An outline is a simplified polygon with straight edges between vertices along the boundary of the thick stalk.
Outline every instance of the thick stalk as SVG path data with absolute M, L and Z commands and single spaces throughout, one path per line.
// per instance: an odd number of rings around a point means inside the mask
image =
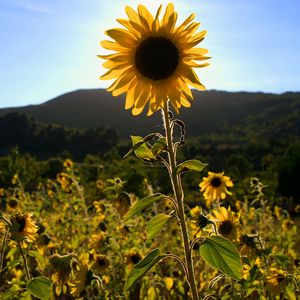
M 187 267 L 188 275 L 188 280 L 191 290 L 193 300 L 199 300 L 197 288 L 195 282 L 194 270 L 193 265 L 191 253 L 189 246 L 189 238 L 185 219 L 184 208 L 184 194 L 181 188 L 181 180 L 180 176 L 176 174 L 176 154 L 174 150 L 173 137 L 172 130 L 170 124 L 170 119 L 168 111 L 168 105 L 165 105 L 163 111 L 164 121 L 167 143 L 168 152 L 170 168 L 170 172 L 169 173 L 172 184 L 175 197 L 178 207 L 178 216 L 180 223 L 181 230 L 184 247 L 185 257 L 185 262 Z

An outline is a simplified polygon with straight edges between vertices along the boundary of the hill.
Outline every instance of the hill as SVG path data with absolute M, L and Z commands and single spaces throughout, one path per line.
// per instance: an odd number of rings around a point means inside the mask
M 182 108 L 178 117 L 186 122 L 188 136 L 196 136 L 214 134 L 235 134 L 249 138 L 262 138 L 273 139 L 300 134 L 300 93 L 269 94 L 261 93 L 210 91 L 203 92 L 193 91 L 195 100 L 192 104 L 192 108 L 188 109 Z M 124 111 L 124 97 L 113 97 L 103 89 L 93 90 L 79 90 L 64 94 L 42 104 L 23 107 L 0 109 L 0 116 L 13 112 L 25 114 L 40 122 L 53 123 L 79 128 L 86 128 L 109 127 L 114 128 L 122 138 L 128 138 L 130 134 L 143 135 L 155 131 L 161 131 L 161 118 L 159 112 L 150 118 L 143 115 L 135 117 L 128 111 Z

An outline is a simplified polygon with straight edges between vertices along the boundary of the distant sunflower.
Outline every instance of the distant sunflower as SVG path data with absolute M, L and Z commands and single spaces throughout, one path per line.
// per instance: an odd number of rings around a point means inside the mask
M 193 99 L 189 85 L 200 90 L 205 90 L 193 68 L 198 67 L 206 67 L 208 63 L 200 64 L 194 61 L 202 61 L 208 59 L 206 55 L 209 50 L 194 47 L 204 39 L 206 31 L 195 33 L 201 23 L 193 22 L 195 15 L 191 14 L 180 26 L 175 27 L 178 15 L 174 10 L 173 4 L 169 3 L 162 18 L 158 19 L 163 6 L 159 6 L 154 18 L 145 6 L 139 5 L 136 11 L 127 5 L 125 10 L 129 20 L 123 19 L 116 20 L 127 29 L 116 28 L 105 31 L 114 41 L 105 40 L 100 43 L 105 49 L 116 51 L 114 54 L 97 56 L 108 60 L 102 65 L 110 70 L 99 78 L 106 80 L 116 79 L 108 89 L 114 97 L 126 92 L 126 100 L 125 109 L 132 109 L 132 114 L 137 115 L 142 112 L 147 103 L 149 104 L 148 115 L 152 115 L 154 111 L 163 108 L 169 99 L 177 113 L 180 106 L 190 107 L 189 99 Z
M 233 212 L 232 212 L 230 206 L 227 210 L 225 207 L 220 207 L 217 209 L 212 211 L 212 218 L 216 223 L 218 229 L 218 233 L 227 238 L 232 240 L 236 238 L 239 219 L 239 215 L 237 213 Z
M 286 275 L 284 271 L 276 269 L 277 268 L 270 268 L 271 274 L 270 273 L 267 277 L 267 282 L 266 286 L 267 288 L 272 294 L 277 295 L 281 293 L 286 287 L 287 284 Z
M 139 262 L 140 262 L 142 258 L 138 251 L 134 249 L 130 249 L 130 250 L 125 256 L 125 261 L 129 268 L 133 267 L 135 265 Z
M 24 214 L 17 214 L 11 217 L 10 222 L 11 220 L 12 228 L 12 237 L 16 239 L 24 239 L 28 242 L 32 242 L 35 241 L 35 236 L 38 230 L 38 227 L 32 219 L 32 213 L 26 213 Z
M 232 188 L 233 184 L 231 180 L 229 176 L 224 176 L 224 172 L 220 173 L 218 173 L 208 172 L 208 177 L 204 177 L 202 182 L 199 185 L 201 192 L 204 192 L 204 198 L 209 202 L 211 202 L 217 200 L 222 200 L 226 198 L 226 194 L 230 195 L 233 194 L 226 189 L 231 186 Z
M 107 256 L 103 255 L 94 255 L 94 261 L 92 265 L 92 268 L 98 272 L 101 273 L 103 273 L 107 271 L 110 265 L 110 262 Z

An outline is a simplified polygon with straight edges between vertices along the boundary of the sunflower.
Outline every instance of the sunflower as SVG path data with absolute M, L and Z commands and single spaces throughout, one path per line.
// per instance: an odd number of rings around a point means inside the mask
M 256 236 L 253 236 L 245 234 L 241 234 L 239 240 L 240 250 L 239 248 L 240 253 L 242 256 L 246 256 L 250 259 L 259 254 L 259 250 L 257 247 Z
M 196 206 L 190 210 L 191 220 L 191 228 L 195 237 L 196 236 L 202 231 L 200 230 L 204 229 L 211 221 L 204 215 L 203 215 L 201 207 L 197 206 Z
M 11 220 L 12 227 L 11 225 L 12 231 L 12 238 L 17 239 L 17 240 L 24 239 L 28 242 L 32 242 L 35 241 L 35 236 L 38 230 L 38 227 L 32 219 L 32 213 L 27 213 L 23 214 L 17 214 L 11 217 L 10 222 Z
M 276 269 L 277 268 L 270 268 L 271 274 L 267 276 L 267 282 L 266 286 L 267 288 L 272 294 L 277 295 L 281 293 L 286 287 L 287 282 L 286 277 L 286 275 L 284 271 Z
M 138 251 L 137 251 L 134 249 L 130 249 L 130 250 L 125 256 L 125 261 L 129 268 L 130 268 L 137 264 L 142 258 Z
M 16 198 L 12 198 L 8 200 L 7 204 L 7 208 L 11 211 L 13 211 L 17 210 L 17 209 L 19 206 L 19 202 Z
M 98 250 L 104 246 L 105 242 L 105 235 L 101 232 L 93 234 L 92 235 L 89 241 L 89 245 L 92 249 L 92 252 L 94 252 Z
M 232 193 L 227 190 L 227 187 L 232 187 L 233 185 L 232 181 L 231 181 L 230 177 L 226 176 L 224 176 L 224 172 L 220 173 L 218 173 L 208 172 L 208 177 L 204 177 L 203 180 L 199 185 L 201 192 L 204 192 L 204 197 L 208 202 L 209 205 L 212 201 L 224 199 L 226 198 L 226 194 L 231 195 Z
M 110 262 L 106 255 L 94 255 L 94 261 L 92 265 L 92 268 L 98 272 L 101 273 L 103 273 L 107 271 L 110 265 Z
M 163 6 L 159 6 L 154 18 L 145 6 L 139 5 L 136 11 L 127 5 L 125 10 L 129 19 L 116 19 L 124 28 L 116 28 L 105 31 L 107 35 L 115 41 L 106 40 L 101 42 L 102 47 L 116 52 L 108 55 L 99 55 L 98 57 L 107 59 L 102 66 L 110 70 L 99 78 L 105 80 L 116 79 L 108 89 L 115 96 L 126 93 L 125 109 L 132 109 L 132 114 L 137 115 L 142 112 L 147 103 L 149 104 L 148 115 L 152 115 L 154 111 L 163 108 L 169 99 L 177 113 L 180 106 L 190 107 L 189 100 L 193 98 L 189 85 L 200 90 L 205 90 L 192 67 L 206 67 L 208 63 L 200 63 L 194 62 L 209 59 L 206 55 L 209 50 L 194 47 L 204 39 L 206 31 L 195 33 L 201 23 L 193 22 L 195 15 L 191 14 L 180 26 L 176 27 L 178 13 L 174 11 L 173 3 L 169 3 L 162 18 L 159 18 Z
M 55 292 L 58 297 L 61 293 L 66 294 L 67 292 L 67 286 L 72 269 L 71 268 L 71 264 L 74 260 L 74 254 L 69 254 L 65 255 L 53 254 L 49 259 L 49 266 L 50 270 L 49 271 L 51 275 L 51 279 L 55 286 Z
M 230 206 L 227 210 L 225 207 L 220 207 L 217 209 L 212 211 L 212 220 L 215 221 L 216 225 L 217 225 L 218 233 L 222 235 L 224 237 L 232 240 L 236 238 L 237 234 L 237 230 L 239 219 L 240 217 L 238 213 L 232 212 Z

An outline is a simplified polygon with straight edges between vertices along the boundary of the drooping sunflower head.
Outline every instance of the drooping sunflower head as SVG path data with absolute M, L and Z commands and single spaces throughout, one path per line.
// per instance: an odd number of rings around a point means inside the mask
M 195 67 L 205 67 L 209 63 L 199 63 L 195 62 L 208 59 L 206 49 L 194 47 L 204 39 L 207 31 L 196 32 L 201 23 L 193 22 L 195 15 L 190 15 L 180 26 L 176 27 L 178 13 L 174 11 L 173 3 L 169 3 L 162 18 L 159 18 L 163 6 L 158 7 L 155 17 L 151 14 L 145 6 L 139 5 L 137 11 L 126 5 L 126 13 L 129 19 L 116 19 L 125 28 L 116 28 L 108 30 L 105 33 L 115 41 L 105 40 L 100 43 L 106 49 L 116 52 L 108 55 L 99 55 L 98 57 L 106 59 L 103 65 L 109 71 L 99 78 L 104 79 L 116 79 L 108 89 L 114 97 L 126 92 L 126 100 L 125 109 L 132 109 L 133 116 L 141 113 L 146 105 L 149 104 L 148 115 L 159 109 L 163 108 L 169 99 L 174 108 L 178 113 L 180 106 L 190 107 L 189 100 L 193 99 L 190 86 L 201 90 L 205 89 L 193 69 Z
M 219 231 L 217 232 L 226 238 L 231 239 L 235 239 L 237 235 L 237 231 L 239 219 L 239 215 L 233 211 L 232 212 L 230 206 L 227 210 L 225 207 L 220 207 L 217 209 L 212 211 L 212 218 L 215 222 Z
M 227 194 L 231 196 L 231 192 L 229 192 L 227 188 L 233 186 L 233 182 L 231 181 L 230 177 L 224 175 L 224 172 L 220 173 L 218 173 L 208 172 L 208 177 L 204 177 L 202 182 L 199 185 L 201 192 L 205 192 L 202 194 L 209 204 L 213 201 L 217 200 L 225 199 Z
M 266 286 L 269 291 L 274 295 L 278 295 L 279 294 L 284 290 L 287 284 L 287 281 L 286 274 L 284 271 L 276 269 L 277 268 L 270 268 L 270 273 L 267 277 L 267 282 Z
M 10 222 L 11 220 L 12 228 L 12 238 L 15 239 L 20 240 L 25 239 L 27 242 L 31 242 L 35 241 L 35 236 L 38 230 L 38 226 L 35 223 L 32 218 L 32 213 L 26 213 L 24 214 L 17 214 L 11 217 Z

